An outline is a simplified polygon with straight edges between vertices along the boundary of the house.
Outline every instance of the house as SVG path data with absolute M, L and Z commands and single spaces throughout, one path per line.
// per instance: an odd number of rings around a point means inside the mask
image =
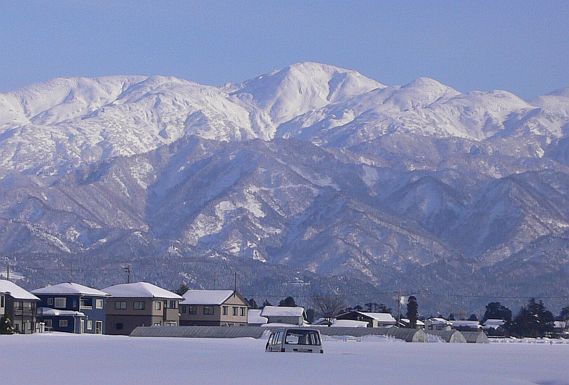
M 260 326 L 266 324 L 267 324 L 268 320 L 267 316 L 266 318 L 261 316 L 262 309 L 249 309 L 248 311 L 248 315 L 247 322 L 249 326 Z
M 120 284 L 105 288 L 102 290 L 112 296 L 107 299 L 106 310 L 106 320 L 105 333 L 112 335 L 129 335 L 137 326 L 175 326 L 179 325 L 179 302 L 184 299 L 179 295 L 146 282 L 138 282 L 134 283 Z
M 440 317 L 433 317 L 424 321 L 426 330 L 441 331 L 450 331 L 451 329 L 451 323 L 445 319 Z
M 47 286 L 31 292 L 41 299 L 37 311 L 37 316 L 39 321 L 44 322 L 46 329 L 61 332 L 75 333 L 80 334 L 84 333 L 93 334 L 103 334 L 106 315 L 105 312 L 105 299 L 110 295 L 102 291 L 75 283 L 70 282 Z
M 5 316 L 9 318 L 13 327 L 16 332 L 24 334 L 30 334 L 35 332 L 36 322 L 36 309 L 39 298 L 10 281 L 6 280 L 0 280 L 0 318 Z
M 260 316 L 265 317 L 268 319 L 267 325 L 272 324 L 280 324 L 295 325 L 302 326 L 305 322 L 305 312 L 303 307 L 296 306 L 296 307 L 267 306 L 266 306 L 261 310 Z
M 389 313 L 376 313 L 356 311 L 355 310 L 337 316 L 337 320 L 347 320 L 364 321 L 368 323 L 368 327 L 374 327 L 372 328 L 383 327 L 390 327 L 395 326 L 397 322 L 393 316 Z
M 243 326 L 247 325 L 248 310 L 248 305 L 244 298 L 236 291 L 232 290 L 188 290 L 183 296 L 183 300 L 180 304 L 180 326 Z

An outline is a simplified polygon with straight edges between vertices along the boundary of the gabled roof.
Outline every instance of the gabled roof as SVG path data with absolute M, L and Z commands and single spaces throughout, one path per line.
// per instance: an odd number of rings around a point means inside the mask
M 291 307 L 269 306 L 265 306 L 262 311 L 260 315 L 264 317 L 274 317 L 278 316 L 287 317 L 299 317 L 303 316 L 304 312 L 304 307 Z
M 366 327 L 368 326 L 368 322 L 364 321 L 350 320 L 341 319 L 338 319 L 334 320 L 331 326 L 332 327 Z
M 416 320 L 416 325 L 419 326 L 425 326 L 425 323 L 424 322 L 420 320 Z M 401 322 L 408 324 L 410 323 L 409 319 L 405 318 L 403 318 L 402 317 Z
M 32 291 L 32 293 L 40 295 L 82 295 L 102 297 L 109 296 L 109 294 L 99 290 L 85 286 L 75 283 L 59 283 L 61 284 L 52 285 L 48 286 L 38 289 Z
M 378 313 L 362 312 L 358 312 L 366 316 L 376 320 L 380 322 L 389 323 L 396 323 L 396 321 L 394 317 L 389 313 Z
M 22 288 L 10 281 L 6 280 L 0 280 L 0 293 L 10 295 L 12 298 L 20 300 L 39 300 L 39 298 L 34 295 L 26 290 Z
M 199 305 L 220 305 L 225 302 L 228 298 L 234 294 L 234 290 L 189 290 L 183 295 L 184 299 L 180 304 Z
M 124 298 L 152 298 L 175 299 L 182 299 L 184 298 L 174 293 L 149 283 L 143 282 L 135 282 L 137 283 L 120 284 L 104 288 L 103 291 L 109 294 L 113 297 Z

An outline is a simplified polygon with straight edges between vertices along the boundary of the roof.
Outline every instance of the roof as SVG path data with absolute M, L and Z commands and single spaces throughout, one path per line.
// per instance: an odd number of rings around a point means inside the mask
M 416 325 L 419 326 L 425 326 L 425 323 L 424 322 L 420 320 L 416 320 Z M 402 317 L 401 321 L 408 324 L 410 323 L 409 319 L 403 318 Z
M 479 321 L 459 320 L 453 320 L 455 321 L 450 321 L 452 326 L 455 327 L 461 327 L 478 328 L 481 326 L 480 325 Z
M 226 301 L 234 292 L 233 290 L 188 290 L 183 296 L 184 300 L 180 304 L 201 305 L 220 305 Z
M 260 315 L 262 310 L 260 309 L 249 309 L 248 312 L 247 324 L 266 324 L 268 321 L 267 317 L 263 317 Z
M 337 320 L 334 320 L 331 326 L 332 327 L 366 327 L 368 326 L 368 322 L 364 321 L 350 320 L 341 320 L 335 319 Z
M 114 297 L 123 298 L 153 298 L 176 299 L 182 300 L 184 298 L 172 292 L 146 282 L 135 282 L 137 283 L 120 284 L 104 288 L 103 291 Z
M 40 316 L 75 316 L 84 317 L 85 315 L 84 313 L 76 311 L 55 309 L 46 307 L 39 307 L 37 310 L 37 315 Z
M 22 288 L 10 281 L 6 280 L 0 280 L 0 293 L 6 294 L 11 296 L 12 298 L 20 300 L 39 300 L 39 298 L 34 295 L 26 290 Z
M 260 315 L 264 317 L 286 316 L 287 317 L 302 317 L 304 313 L 304 307 L 291 307 L 269 306 L 265 306 L 262 310 Z
M 361 312 L 357 312 L 375 320 L 382 322 L 396 323 L 396 321 L 394 317 L 389 313 L 379 313 Z
M 501 319 L 489 319 L 484 322 L 484 326 L 482 326 L 486 329 L 491 329 L 489 328 L 496 329 L 504 325 L 506 321 Z
M 47 286 L 39 289 L 33 290 L 32 293 L 40 295 L 52 294 L 55 295 L 82 295 L 102 297 L 109 296 L 109 294 L 99 290 L 85 286 L 75 283 L 62 283 L 54 285 Z
M 430 324 L 439 324 L 450 325 L 450 322 L 443 318 L 438 317 L 429 318 L 429 319 L 425 321 L 429 323 Z

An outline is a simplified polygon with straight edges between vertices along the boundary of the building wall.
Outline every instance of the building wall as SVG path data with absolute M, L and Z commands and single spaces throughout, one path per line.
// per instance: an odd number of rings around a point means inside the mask
M 5 310 L 6 306 L 5 301 L 6 300 L 4 294 L 0 294 L 0 317 L 4 316 L 5 314 Z
M 52 330 L 62 332 L 95 334 L 97 321 L 102 322 L 103 328 L 103 332 L 106 318 L 105 307 L 106 297 L 101 297 L 73 295 L 39 294 L 40 302 L 40 307 L 45 307 L 60 310 L 77 311 L 85 314 L 83 321 L 83 327 L 81 327 L 81 322 L 79 317 L 75 317 L 74 325 L 68 325 L 68 327 L 59 327 L 59 319 L 65 319 L 70 316 L 52 317 L 48 318 L 42 316 L 40 311 L 39 318 L 41 322 L 43 318 L 52 320 Z M 56 302 L 55 298 L 66 298 L 65 306 L 61 307 L 55 307 Z M 91 306 L 81 306 L 82 299 L 86 302 L 91 304 Z M 102 308 L 97 308 L 97 300 L 102 300 Z M 91 325 L 90 329 L 87 327 Z
M 247 320 L 248 308 L 246 303 L 237 295 L 232 295 L 221 305 L 192 305 L 196 307 L 196 314 L 189 314 L 189 305 L 180 305 L 180 326 L 222 326 L 245 325 L 247 324 Z M 213 308 L 213 314 L 204 314 L 204 309 L 205 307 Z M 233 310 L 234 306 L 237 310 L 237 315 L 233 316 Z M 224 314 L 224 306 L 227 310 L 227 314 Z
M 268 323 L 282 323 L 295 325 L 299 325 L 299 326 L 303 324 L 303 317 L 301 316 L 271 316 L 266 318 L 268 318 Z
M 157 325 L 161 326 L 166 324 L 179 325 L 179 317 L 178 300 L 170 300 L 151 298 L 122 298 L 114 297 L 107 299 L 106 308 L 106 320 L 105 333 L 116 335 L 129 335 L 137 326 L 150 326 Z M 126 302 L 126 309 L 117 309 L 116 304 L 119 302 Z M 135 302 L 144 304 L 142 309 L 135 309 Z M 170 307 L 171 304 L 176 307 Z M 174 303 L 169 302 L 174 301 Z
M 36 321 L 36 300 L 21 300 L 12 298 L 10 295 L 5 295 L 5 306 L 6 304 L 5 312 L 12 322 L 12 324 L 19 333 L 28 334 L 34 333 Z

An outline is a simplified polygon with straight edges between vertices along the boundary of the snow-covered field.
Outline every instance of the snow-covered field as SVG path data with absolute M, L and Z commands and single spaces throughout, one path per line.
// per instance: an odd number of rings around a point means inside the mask
M 0 383 L 8 385 L 84 385 L 228 384 L 232 385 L 271 384 L 395 384 L 520 385 L 524 384 L 557 385 L 569 385 L 567 366 L 569 355 L 569 344 L 449 344 L 439 343 L 415 344 L 373 339 L 361 341 L 325 340 L 325 354 L 264 353 L 265 340 L 239 339 L 137 338 L 102 336 L 53 335 L 0 336 Z

